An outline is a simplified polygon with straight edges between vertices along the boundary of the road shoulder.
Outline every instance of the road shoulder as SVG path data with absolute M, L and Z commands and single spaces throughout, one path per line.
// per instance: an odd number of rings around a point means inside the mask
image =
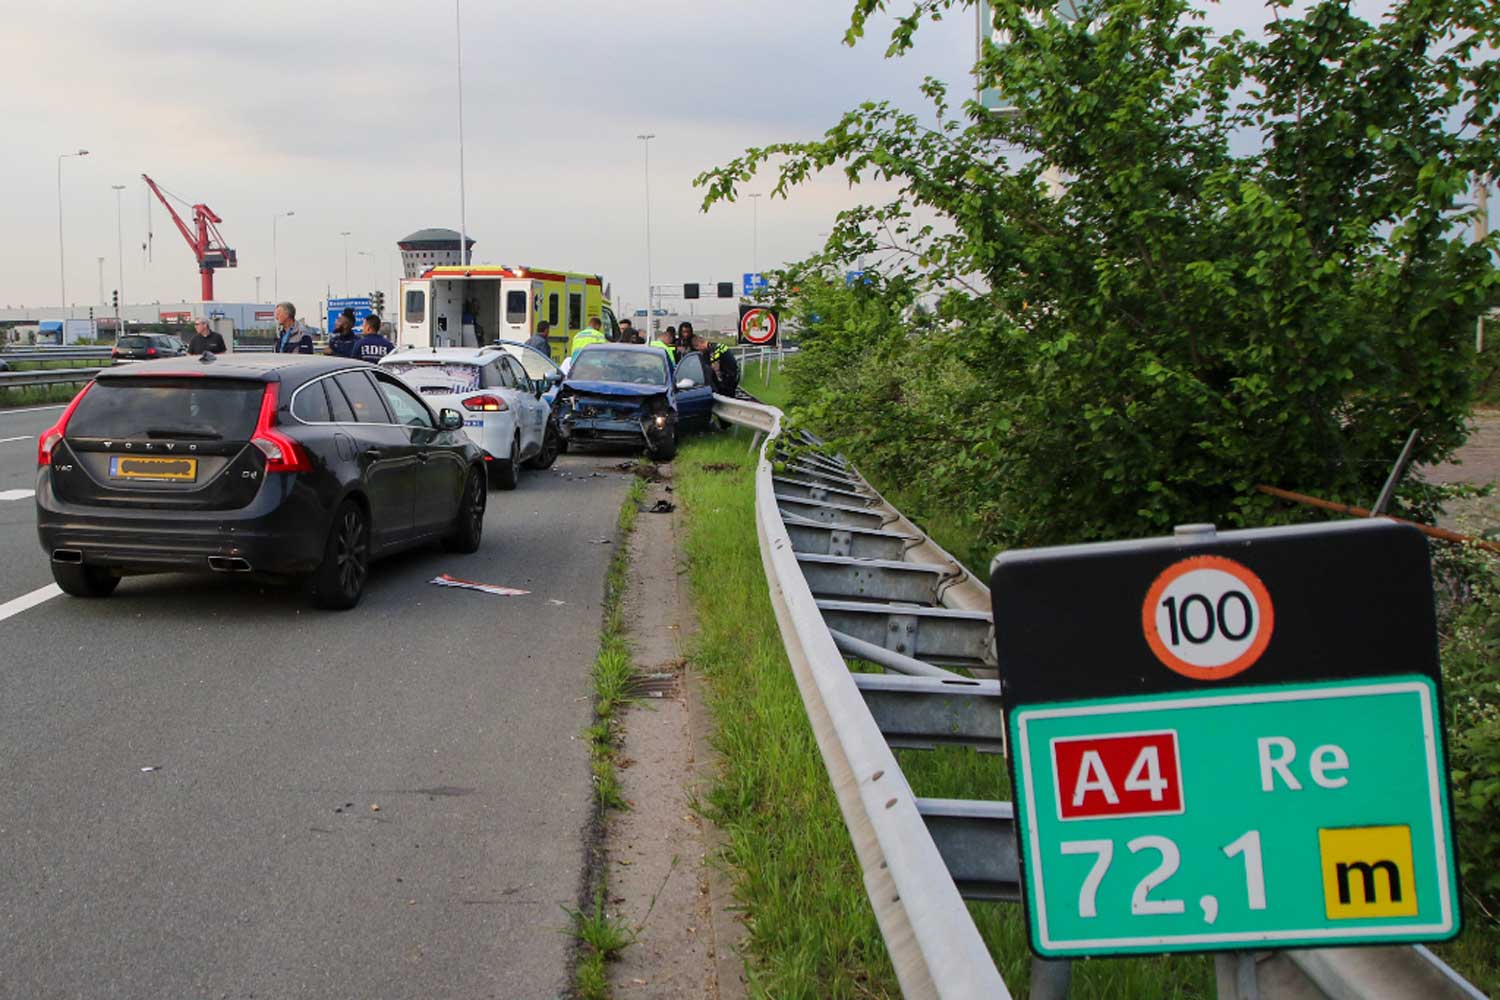
M 622 794 L 630 808 L 612 813 L 606 830 L 611 908 L 634 930 L 635 941 L 611 968 L 612 995 L 622 998 L 706 998 L 733 1000 L 745 996 L 744 964 L 737 946 L 742 932 L 727 879 L 717 865 L 721 834 L 696 808 L 717 773 L 704 683 L 687 658 L 696 623 L 677 538 L 682 522 L 680 513 L 648 513 L 660 501 L 673 502 L 669 480 L 650 485 L 630 545 L 630 566 L 623 613 L 637 670 L 636 701 L 625 715 L 618 757 Z

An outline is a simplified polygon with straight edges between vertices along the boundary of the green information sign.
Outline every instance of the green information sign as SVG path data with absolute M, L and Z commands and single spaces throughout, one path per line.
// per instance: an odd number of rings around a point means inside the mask
M 1455 883 L 1435 686 L 1427 676 L 1412 676 L 1029 706 L 1011 715 L 1010 744 L 1017 756 L 1015 789 L 1033 945 L 1044 955 L 1214 950 L 1252 946 L 1327 946 L 1347 942 L 1445 937 L 1456 931 Z M 1419 751 L 1391 734 L 1421 733 Z

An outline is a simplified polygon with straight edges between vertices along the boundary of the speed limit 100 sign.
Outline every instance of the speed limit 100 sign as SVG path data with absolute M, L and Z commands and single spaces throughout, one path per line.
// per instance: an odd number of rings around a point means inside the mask
M 995 560 L 991 581 L 1025 904 L 1032 948 L 1050 957 L 1443 940 L 1460 929 L 1427 544 L 1414 530 L 1389 522 L 1364 521 L 1312 528 L 1275 529 L 1004 553 Z
M 1187 558 L 1171 565 L 1156 578 L 1142 604 L 1142 627 L 1148 645 L 1164 666 L 1187 677 L 1200 680 L 1223 680 L 1247 670 L 1266 649 L 1274 630 L 1274 611 L 1271 597 L 1258 577 L 1244 565 L 1227 558 L 1206 555 Z

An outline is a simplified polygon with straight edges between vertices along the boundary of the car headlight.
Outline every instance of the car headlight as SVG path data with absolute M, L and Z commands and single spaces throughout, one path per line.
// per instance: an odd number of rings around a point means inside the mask
M 655 425 L 659 428 L 665 426 L 667 419 L 664 414 L 660 414 L 655 417 Z

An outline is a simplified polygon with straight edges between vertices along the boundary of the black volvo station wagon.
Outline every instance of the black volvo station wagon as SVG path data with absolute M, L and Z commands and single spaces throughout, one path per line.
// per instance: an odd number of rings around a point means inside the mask
M 363 362 L 303 355 L 208 355 L 143 363 L 103 372 L 70 403 L 56 425 L 39 436 L 36 499 L 39 538 L 60 589 L 79 597 L 107 597 L 125 575 L 187 571 L 254 574 L 305 582 L 316 605 L 348 609 L 359 601 L 372 559 L 434 540 L 457 552 L 475 552 L 480 544 L 487 493 L 482 451 L 464 435 L 460 413 L 446 409 L 438 416 L 397 378 Z

